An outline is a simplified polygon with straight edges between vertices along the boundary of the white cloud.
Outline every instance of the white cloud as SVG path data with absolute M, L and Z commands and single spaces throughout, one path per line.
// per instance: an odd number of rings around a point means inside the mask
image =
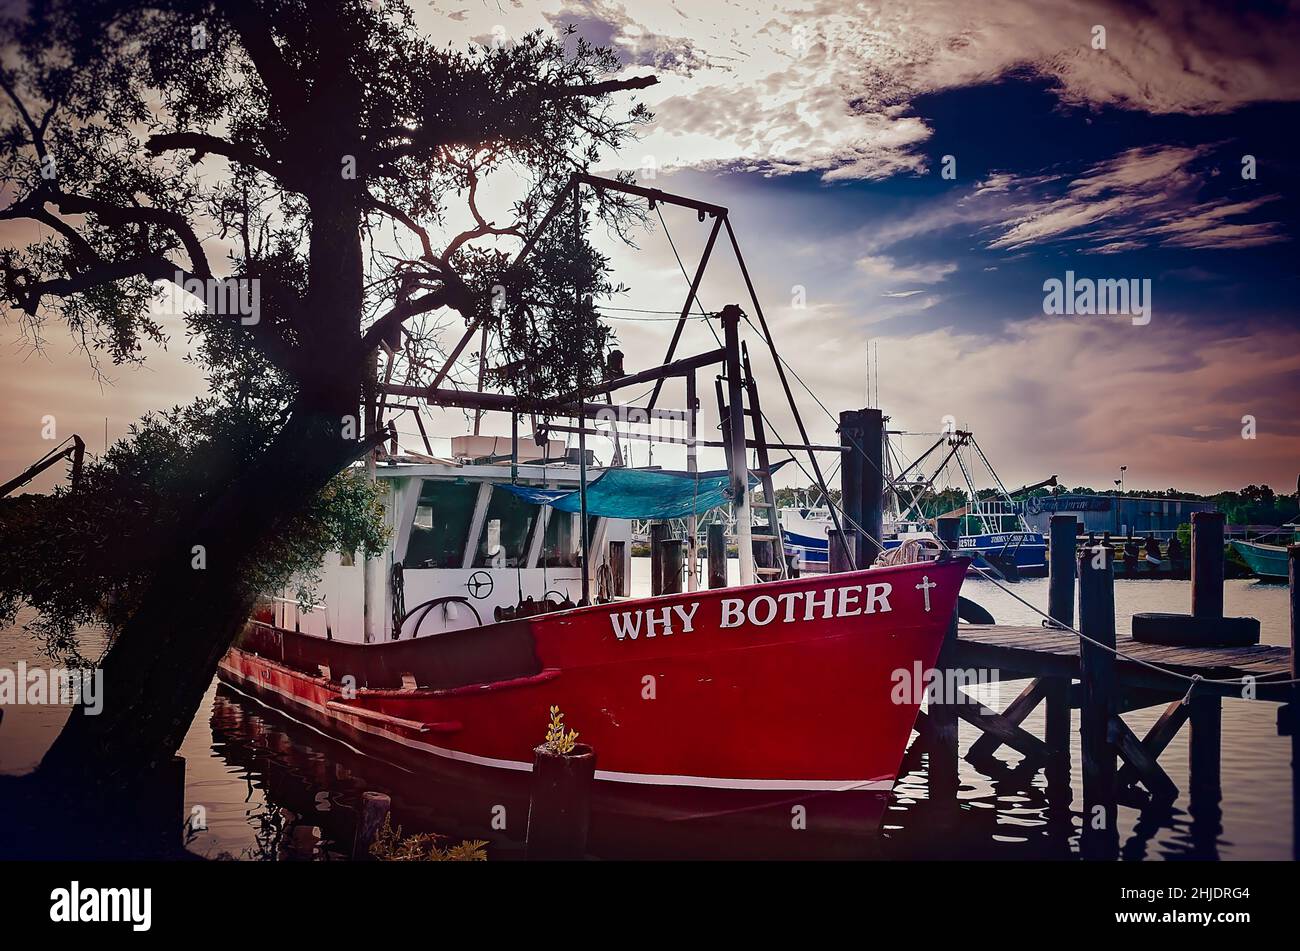
M 454 41 L 491 35 L 494 25 L 514 37 L 529 29 L 575 23 L 589 36 L 616 47 L 635 69 L 652 66 L 661 83 L 643 94 L 659 118 L 633 158 L 653 155 L 660 168 L 732 165 L 770 172 L 821 171 L 827 179 L 872 179 L 925 168 L 929 127 L 910 112 L 910 103 L 923 94 L 990 82 L 1019 70 L 1051 79 L 1064 102 L 1081 105 L 1108 105 L 1154 113 L 1220 114 L 1253 102 L 1300 99 L 1300 71 L 1277 68 L 1291 61 L 1296 13 L 1269 13 L 1197 2 L 1114 3 L 1067 0 L 927 0 L 846 4 L 828 0 L 787 0 L 777 9 L 764 0 L 688 4 L 675 0 L 568 2 L 564 0 L 521 0 L 512 6 L 487 4 L 464 11 L 463 20 L 451 22 L 437 5 L 418 13 L 431 33 Z M 1092 49 L 1092 26 L 1106 26 L 1106 50 Z
M 940 262 L 912 265 L 900 265 L 892 258 L 882 255 L 867 255 L 857 260 L 857 267 L 871 277 L 901 283 L 938 283 L 957 270 L 957 264 L 949 262 Z
M 1094 166 L 1070 182 L 1063 194 L 1053 197 L 1040 196 L 1042 177 L 1017 181 L 1003 174 L 993 176 L 994 186 L 977 188 L 975 196 L 994 194 L 1007 201 L 1003 216 L 996 221 L 1000 234 L 988 243 L 990 247 L 1017 250 L 1034 244 L 1069 238 L 1083 238 L 1096 244 L 1086 250 L 1109 254 L 1155 244 L 1193 248 L 1246 248 L 1287 240 L 1279 224 L 1267 221 L 1249 222 L 1227 220 L 1251 214 L 1279 197 L 1271 194 L 1245 200 L 1222 198 L 1201 201 L 1198 196 L 1207 178 L 1194 166 L 1210 152 L 1210 147 L 1157 146 L 1132 149 Z

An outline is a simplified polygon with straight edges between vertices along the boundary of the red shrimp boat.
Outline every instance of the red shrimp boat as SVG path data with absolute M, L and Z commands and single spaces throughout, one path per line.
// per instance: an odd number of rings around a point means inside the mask
M 967 561 L 946 554 L 923 561 L 802 578 L 784 558 L 770 449 L 806 452 L 823 496 L 830 498 L 816 454 L 835 453 L 845 474 L 879 469 L 884 422 L 878 409 L 858 413 L 871 427 L 830 446 L 810 444 L 724 207 L 612 180 L 577 174 L 542 225 L 587 187 L 689 208 L 699 222 L 715 219 L 664 365 L 627 374 L 620 352 L 609 353 L 603 382 L 548 401 L 549 418 L 576 419 L 577 427 L 546 422 L 521 441 L 516 423 L 541 405 L 506 393 L 437 388 L 478 328 L 471 325 L 431 387 L 377 385 L 379 417 L 386 399 L 421 400 L 441 408 L 512 414 L 511 437 L 457 436 L 448 459 L 406 452 L 374 450 L 366 470 L 381 486 L 391 542 L 379 556 L 330 555 L 318 574 L 319 604 L 299 604 L 294 584 L 270 597 L 218 668 L 223 681 L 339 739 L 413 769 L 432 771 L 526 796 L 535 747 L 543 738 L 553 705 L 597 754 L 593 823 L 606 814 L 652 821 L 651 839 L 665 833 L 665 821 L 735 818 L 829 831 L 873 829 L 885 807 L 916 717 L 923 685 L 952 621 Z M 724 224 L 749 291 L 756 324 L 735 304 L 720 311 L 721 346 L 674 360 L 712 246 Z M 803 442 L 768 442 L 741 323 L 761 331 Z M 632 525 L 665 525 L 690 556 L 684 571 L 655 571 L 657 597 L 630 597 Z M 696 554 L 710 519 L 730 533 L 738 555 L 740 584 L 726 587 L 722 565 L 710 564 L 708 591 L 701 588 Z M 685 449 L 686 471 L 627 467 L 618 439 L 658 440 Z M 697 372 L 715 364 L 720 442 L 697 439 Z M 845 554 L 864 567 L 872 532 L 846 523 Z M 660 386 L 682 380 L 685 410 L 655 409 Z M 654 382 L 648 406 L 615 404 L 614 392 Z M 587 438 L 609 439 L 611 465 L 594 469 Z M 725 470 L 699 472 L 698 451 L 723 451 Z M 879 518 L 880 491 L 863 489 L 857 517 L 873 506 Z M 550 434 L 578 435 L 577 454 Z M 390 379 L 401 352 L 387 351 Z
M 235 687 L 366 750 L 415 768 L 435 766 L 526 777 L 553 704 L 597 752 L 596 809 L 633 816 L 679 820 L 774 809 L 788 821 L 792 805 L 804 805 L 809 826 L 875 826 L 887 801 L 920 704 L 913 672 L 932 668 L 952 618 L 967 562 L 956 559 L 579 607 L 406 640 L 364 644 L 322 639 L 255 620 L 221 663 L 220 677 Z

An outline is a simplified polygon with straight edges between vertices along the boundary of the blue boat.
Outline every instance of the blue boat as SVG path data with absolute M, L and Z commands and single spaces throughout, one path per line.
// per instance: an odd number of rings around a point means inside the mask
M 1288 581 L 1288 553 L 1286 544 L 1267 544 L 1257 541 L 1232 540 L 1231 544 L 1247 563 L 1259 579 L 1268 581 L 1283 582 Z M 1300 540 L 1300 526 L 1289 524 L 1270 534 L 1282 534 L 1287 530 L 1292 531 L 1294 540 Z

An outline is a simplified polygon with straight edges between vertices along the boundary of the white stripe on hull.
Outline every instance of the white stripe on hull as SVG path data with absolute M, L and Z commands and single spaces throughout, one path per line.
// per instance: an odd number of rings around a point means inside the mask
M 680 775 L 664 775 L 602 770 L 596 770 L 594 775 L 597 780 L 633 784 L 766 791 L 818 791 L 841 792 L 870 790 L 888 791 L 893 788 L 894 780 L 821 780 L 726 778 Z M 352 728 L 404 746 L 456 761 L 496 768 L 532 772 L 532 763 L 487 757 L 437 746 L 397 735 L 369 724 L 344 721 Z M 266 682 L 256 682 L 223 663 L 219 666 L 225 673 L 243 682 L 251 683 L 256 689 L 268 690 L 292 702 L 306 707 L 329 719 L 342 720 L 334 711 Z

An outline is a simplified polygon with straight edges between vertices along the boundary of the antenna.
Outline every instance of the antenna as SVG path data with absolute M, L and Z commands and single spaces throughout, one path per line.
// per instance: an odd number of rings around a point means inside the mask
M 878 342 L 873 342 L 875 355 L 875 363 L 873 375 L 876 390 L 874 403 L 875 407 L 879 407 L 879 365 L 878 361 L 879 355 L 878 346 Z

